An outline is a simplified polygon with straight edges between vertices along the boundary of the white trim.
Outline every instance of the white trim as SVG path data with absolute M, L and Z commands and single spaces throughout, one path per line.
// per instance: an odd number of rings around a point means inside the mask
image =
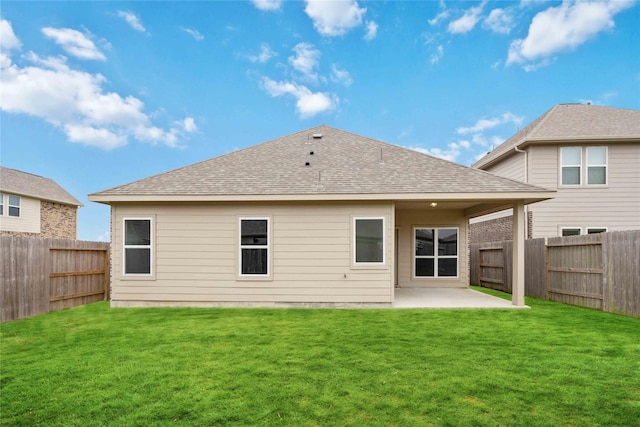
M 563 234 L 564 230 L 577 230 L 579 231 L 578 235 L 582 235 L 582 228 L 579 226 L 560 226 L 559 235 L 561 237 L 570 237 L 568 236 L 564 236 Z
M 0 216 L 5 216 L 5 205 L 4 200 L 5 194 L 1 192 L 0 193 Z
M 20 196 L 13 194 L 7 194 L 7 216 L 13 217 L 16 218 L 20 218 L 22 209 L 21 208 L 21 196 Z M 11 215 L 11 208 L 17 208 L 18 210 L 18 215 Z M 18 199 L 18 204 L 11 204 L 11 198 L 14 197 Z
M 583 181 L 583 164 L 582 160 L 583 156 L 583 146 L 564 146 L 559 148 L 560 155 L 560 159 L 559 166 L 560 164 L 559 173 L 559 187 L 578 187 L 582 185 Z M 563 181 L 563 170 L 565 167 L 569 167 L 573 168 L 578 167 L 579 169 L 579 183 L 575 184 L 565 184 Z M 569 164 L 565 165 L 564 162 L 563 150 L 572 148 L 579 150 L 579 164 Z
M 271 240 L 272 236 L 271 223 L 271 217 L 266 216 L 252 217 L 246 217 L 239 217 L 238 224 L 238 277 L 243 279 L 250 278 L 260 279 L 271 278 L 272 263 L 271 260 Z M 267 274 L 243 274 L 242 269 L 242 250 L 245 249 L 267 249 Z M 267 232 L 267 245 L 247 245 L 243 246 L 242 241 L 242 221 L 253 221 L 261 221 L 263 220 L 267 222 L 266 226 Z
M 594 233 L 589 233 L 589 230 L 594 229 L 603 230 L 605 230 L 601 232 L 608 232 L 608 227 L 596 226 L 589 226 L 585 227 L 585 234 L 596 234 Z
M 386 233 L 387 235 L 386 226 L 386 221 L 384 216 L 352 216 L 352 266 L 362 267 L 373 266 L 386 266 L 386 260 L 387 242 Z M 357 259 L 356 228 L 356 222 L 359 220 L 382 220 L 382 262 L 358 262 Z
M 456 226 L 426 226 L 412 226 L 412 279 L 422 280 L 441 279 L 456 279 L 460 278 L 460 227 Z M 434 249 L 434 256 L 415 255 L 416 239 L 416 230 L 422 230 L 425 229 L 429 229 L 434 231 Z M 444 229 L 455 229 L 457 238 L 456 241 L 456 255 L 444 255 L 442 256 L 438 255 L 438 231 Z M 456 276 L 438 276 L 438 258 L 446 259 L 456 259 Z M 434 276 L 416 276 L 416 259 L 434 259 Z
M 138 277 L 152 277 L 154 274 L 154 224 L 153 217 L 124 217 L 122 224 L 123 225 L 122 232 L 122 276 L 127 278 Z M 126 245 L 126 221 L 133 221 L 135 220 L 148 220 L 149 222 L 150 241 L 149 245 Z M 148 248 L 150 250 L 149 257 L 150 270 L 148 274 L 140 273 L 126 273 L 126 249 L 137 249 L 144 249 Z
M 584 146 L 585 156 L 585 185 L 592 187 L 604 187 L 608 185 L 609 181 L 608 174 L 609 170 L 608 163 L 608 146 Z M 605 167 L 605 182 L 596 184 L 589 184 L 588 179 L 589 167 Z M 605 151 L 605 164 L 597 164 L 589 165 L 589 149 L 593 149 L 596 148 L 603 148 Z

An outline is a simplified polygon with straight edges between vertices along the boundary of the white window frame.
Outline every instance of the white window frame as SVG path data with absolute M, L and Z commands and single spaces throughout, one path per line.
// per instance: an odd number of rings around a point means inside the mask
M 564 236 L 564 230 L 578 230 L 578 235 L 582 235 L 582 228 L 578 226 L 564 226 L 560 227 L 560 237 L 570 237 L 574 235 Z
M 5 209 L 4 197 L 5 197 L 4 193 L 0 193 L 0 216 L 4 216 Z
M 384 216 L 354 216 L 352 220 L 352 265 L 358 267 L 375 267 L 386 266 L 386 250 L 387 246 L 386 227 L 386 220 Z M 357 262 L 357 242 L 356 235 L 357 229 L 356 225 L 358 220 L 382 220 L 382 262 Z
M 599 186 L 608 186 L 608 170 L 609 172 L 608 163 L 608 146 L 586 146 L 584 150 L 585 152 L 585 177 L 584 181 L 586 185 L 590 187 Z M 589 184 L 588 177 L 589 179 L 589 167 L 605 167 L 605 175 L 604 173 L 605 182 L 603 183 Z M 589 149 L 594 149 L 596 148 L 603 148 L 605 151 L 605 164 L 589 164 Z
M 583 167 L 582 163 L 583 153 L 583 147 L 579 146 L 565 146 L 560 148 L 560 163 L 559 178 L 560 186 L 567 187 L 578 187 L 582 185 L 583 181 Z M 579 168 L 579 184 L 565 184 L 563 181 L 563 169 L 566 167 Z M 569 148 L 577 148 L 580 152 L 579 156 L 580 160 L 579 164 L 564 165 L 564 157 L 563 150 Z
M 154 224 L 153 217 L 125 217 L 122 222 L 123 226 L 122 231 L 122 245 L 123 249 L 122 258 L 122 275 L 125 277 L 152 277 L 154 273 Z M 150 241 L 149 245 L 126 245 L 126 222 L 135 220 L 139 221 L 144 220 L 148 220 L 150 229 Z M 126 249 L 146 249 L 150 249 L 149 254 L 150 259 L 149 260 L 150 266 L 149 273 L 126 273 Z
M 589 227 L 585 227 L 585 234 L 596 234 L 602 232 L 606 232 L 608 231 L 608 227 L 588 226 Z M 603 230 L 596 233 L 590 233 L 591 230 Z
M 456 226 L 413 226 L 412 244 L 412 278 L 415 279 L 426 280 L 441 279 L 458 279 L 460 276 L 460 228 Z M 457 234 L 456 247 L 456 255 L 438 255 L 438 240 L 439 230 L 443 229 L 455 229 Z M 430 229 L 434 230 L 434 255 L 430 256 L 424 255 L 416 255 L 416 230 L 423 230 L 426 229 Z M 416 260 L 421 258 L 427 259 L 434 258 L 434 276 L 416 276 Z M 438 276 L 438 261 L 440 258 L 445 259 L 456 259 L 456 276 Z
M 259 216 L 261 217 L 239 217 L 238 226 L 238 275 L 240 278 L 261 279 L 270 278 L 272 270 L 271 251 L 271 240 L 272 236 L 271 223 L 271 217 Z M 246 274 L 242 272 L 242 249 L 267 249 L 267 274 Z M 242 245 L 242 221 L 248 221 L 266 221 L 267 235 L 267 245 Z

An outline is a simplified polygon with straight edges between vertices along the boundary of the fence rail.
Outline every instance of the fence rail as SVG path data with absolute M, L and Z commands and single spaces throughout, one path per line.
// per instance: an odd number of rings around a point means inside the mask
M 109 243 L 53 239 L 45 239 L 9 236 L 0 236 L 1 261 L 0 266 L 0 322 L 9 321 L 70 307 L 108 299 L 109 295 Z
M 640 317 L 640 230 L 603 233 L 590 235 L 526 240 L 525 245 L 525 295 L 637 317 Z M 470 244 L 470 283 L 511 293 L 512 245 L 510 241 Z

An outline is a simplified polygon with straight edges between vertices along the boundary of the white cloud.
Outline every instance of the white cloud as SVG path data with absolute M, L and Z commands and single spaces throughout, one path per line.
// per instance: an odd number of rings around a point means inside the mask
M 188 133 L 193 133 L 197 131 L 198 129 L 194 119 L 191 117 L 187 117 L 181 122 L 177 123 L 182 125 L 184 131 Z
M 444 53 L 442 44 L 441 46 L 440 44 L 437 48 L 435 53 L 433 53 L 430 59 L 430 63 L 433 64 L 437 64 L 443 56 Z
M 345 70 L 341 70 L 334 64 L 332 64 L 331 80 L 336 83 L 341 83 L 345 85 L 343 86 L 350 87 L 353 81 L 349 72 Z
M 289 57 L 289 62 L 295 69 L 301 73 L 305 79 L 315 82 L 317 81 L 319 77 L 314 71 L 319 64 L 318 58 L 319 58 L 321 54 L 319 50 L 315 49 L 313 45 L 305 42 L 299 43 L 292 49 L 296 55 Z
M 449 23 L 448 28 L 448 32 L 455 34 L 462 34 L 467 33 L 473 29 L 480 19 L 480 15 L 486 3 L 486 0 L 483 0 L 481 4 L 477 6 L 467 9 L 463 15 L 463 16 Z
M 514 20 L 512 15 L 508 9 L 496 8 L 490 12 L 489 16 L 484 20 L 483 25 L 484 28 L 487 28 L 494 32 L 504 34 L 509 34 L 514 26 Z
M 459 157 L 461 153 L 460 146 L 454 142 L 448 144 L 446 149 L 442 149 L 437 147 L 433 148 L 413 147 L 406 147 L 406 148 L 446 160 L 454 162 Z
M 11 63 L 9 56 L 3 61 L 0 76 L 0 109 L 7 113 L 31 115 L 42 119 L 63 131 L 71 142 L 110 149 L 127 144 L 130 137 L 153 143 L 163 143 L 169 146 L 178 146 L 178 137 L 184 132 L 190 132 L 196 126 L 187 117 L 181 126 L 164 130 L 152 124 L 149 115 L 143 112 L 144 106 L 143 101 L 131 96 L 123 97 L 114 92 L 105 92 L 103 87 L 108 81 L 101 75 L 70 68 L 63 57 L 51 58 L 41 58 L 32 51 L 23 56 L 30 64 L 23 67 Z
M 203 35 L 198 31 L 195 29 L 180 27 L 181 30 L 191 35 L 196 41 L 200 41 L 204 40 L 204 35 Z
M 146 32 L 145 28 L 142 24 L 140 20 L 134 13 L 128 11 L 124 11 L 118 10 L 118 16 L 122 18 L 135 30 L 141 32 Z
M 368 21 L 366 25 L 366 33 L 364 37 L 365 40 L 369 41 L 373 40 L 376 36 L 377 35 L 378 25 L 376 22 L 372 21 Z
M 270 46 L 266 43 L 262 43 L 260 53 L 256 55 L 249 55 L 248 58 L 251 62 L 258 63 L 266 63 L 268 60 L 277 55 L 276 51 L 271 50 Z
M 0 22 L 0 49 L 4 51 L 14 50 L 18 50 L 21 48 L 22 44 L 16 36 L 13 31 L 11 23 L 9 21 L 2 19 Z
M 429 20 L 428 19 L 428 23 L 432 26 L 436 25 L 440 22 L 448 18 L 450 12 L 446 10 L 441 12 L 433 18 Z
M 296 107 L 298 114 L 302 119 L 308 118 L 320 113 L 336 109 L 337 100 L 334 95 L 320 92 L 313 92 L 305 86 L 289 82 L 277 82 L 264 76 L 262 82 L 263 87 L 267 93 L 273 97 L 277 97 L 285 95 L 291 95 L 297 100 Z
M 264 11 L 273 11 L 278 10 L 280 9 L 282 4 L 282 0 L 252 0 L 252 2 L 256 8 L 257 8 Z
M 340 36 L 346 34 L 349 30 L 362 25 L 362 19 L 367 9 L 359 7 L 358 3 L 354 0 L 338 1 L 314 0 L 306 0 L 307 5 L 305 9 L 306 14 L 312 19 L 314 26 L 319 33 L 324 36 Z
M 92 41 L 79 31 L 67 28 L 58 28 L 46 27 L 41 29 L 42 33 L 59 45 L 69 54 L 82 59 L 106 61 L 106 58 L 104 55 L 95 45 Z
M 544 61 L 556 53 L 574 49 L 603 31 L 615 27 L 613 17 L 623 10 L 631 7 L 635 4 L 633 0 L 615 0 L 592 2 L 565 0 L 561 5 L 549 8 L 537 14 L 533 19 L 530 25 L 527 37 L 523 39 L 516 39 L 511 43 L 508 54 L 507 65 L 515 63 L 524 64 L 537 61 Z M 535 65 L 528 64 L 529 71 L 539 68 L 540 65 Z
M 506 112 L 499 116 L 493 118 L 487 119 L 481 119 L 476 122 L 476 124 L 470 127 L 460 127 L 455 130 L 459 134 L 481 133 L 489 129 L 495 128 L 496 126 L 505 124 L 512 123 L 519 127 L 522 123 L 525 117 L 517 116 L 509 112 Z

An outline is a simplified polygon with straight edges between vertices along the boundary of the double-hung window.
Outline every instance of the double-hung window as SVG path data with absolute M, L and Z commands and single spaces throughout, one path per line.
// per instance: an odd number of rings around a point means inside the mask
M 15 195 L 9 195 L 8 198 L 8 212 L 9 216 L 18 217 L 20 217 L 20 197 Z
M 4 215 L 4 194 L 2 193 L 0 193 L 0 216 Z
M 459 233 L 457 228 L 414 228 L 414 276 L 418 278 L 423 277 L 458 277 L 458 235 Z
M 561 147 L 560 152 L 561 173 L 560 171 L 561 186 L 581 186 L 585 182 L 587 186 L 598 185 L 607 185 L 607 147 L 599 146 L 589 146 L 587 147 L 573 146 L 571 147 Z M 583 169 L 583 164 L 586 165 Z
M 270 247 L 270 236 L 269 218 L 240 218 L 240 275 L 245 276 L 268 277 L 270 274 L 270 257 L 269 253 Z
M 124 219 L 124 275 L 151 275 L 152 267 L 152 220 L 149 218 L 140 219 L 137 218 L 133 219 Z
M 582 147 L 561 147 L 561 179 L 562 185 L 581 185 L 582 165 Z
M 385 261 L 385 240 L 384 236 L 385 232 L 384 218 L 381 217 L 377 218 L 354 218 L 354 265 L 384 265 Z
M 587 147 L 586 150 L 587 178 L 587 185 L 603 185 L 607 184 L 607 147 Z

